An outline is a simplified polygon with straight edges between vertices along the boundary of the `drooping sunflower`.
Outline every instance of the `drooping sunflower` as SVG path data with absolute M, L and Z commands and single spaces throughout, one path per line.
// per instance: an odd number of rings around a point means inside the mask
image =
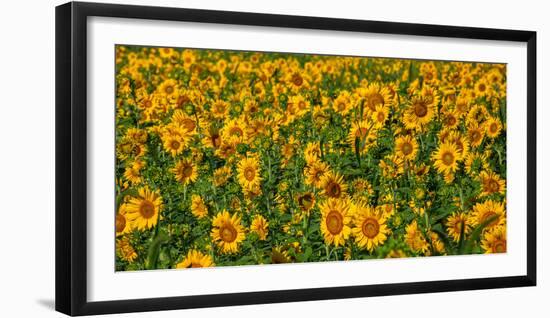
M 452 237 L 455 242 L 459 242 L 461 233 L 463 231 L 464 237 L 471 232 L 470 220 L 466 214 L 461 212 L 451 214 L 447 219 L 447 224 L 446 222 L 447 229 L 447 233 Z
M 481 196 L 487 196 L 496 193 L 504 194 L 506 190 L 505 180 L 502 180 L 499 175 L 492 171 L 484 170 L 479 175 L 479 180 L 481 184 L 482 188 Z
M 260 215 L 256 215 L 253 219 L 251 224 L 250 227 L 251 232 L 255 233 L 257 234 L 259 239 L 262 240 L 266 240 L 268 233 L 269 222 L 262 216 Z
M 418 149 L 418 144 L 415 138 L 410 135 L 404 135 L 406 136 L 401 136 L 397 138 L 395 142 L 396 150 L 397 155 L 407 160 L 414 160 L 416 157 Z
M 337 246 L 343 245 L 348 238 L 351 232 L 349 225 L 351 221 L 350 204 L 347 199 L 337 199 L 329 198 L 320 205 L 321 217 L 321 221 L 320 228 L 326 244 Z
M 191 210 L 192 214 L 196 216 L 198 218 L 203 218 L 207 216 L 208 214 L 208 208 L 204 202 L 204 201 L 201 196 L 193 194 L 191 198 Z
M 481 242 L 481 247 L 487 254 L 492 253 L 506 253 L 507 249 L 507 241 L 506 226 L 498 226 L 489 231 L 485 233 Z
M 212 223 L 213 227 L 211 234 L 212 239 L 218 246 L 224 254 L 236 253 L 239 249 L 239 245 L 245 238 L 244 230 L 241 224 L 241 218 L 236 213 L 231 215 L 225 210 L 221 211 L 214 218 Z
M 260 174 L 260 170 L 259 161 L 256 157 L 249 157 L 241 160 L 238 165 L 238 173 L 237 177 L 239 182 L 243 188 L 249 189 L 255 186 L 259 186 L 262 179 Z
M 430 105 L 426 98 L 419 96 L 413 96 L 410 103 L 408 107 L 405 111 L 403 118 L 403 123 L 407 129 L 411 129 L 420 130 L 425 126 L 432 120 L 434 113 L 434 107 Z
M 434 165 L 439 172 L 446 175 L 454 172 L 458 169 L 458 165 L 459 155 L 456 145 L 454 143 L 446 142 L 447 143 L 440 144 L 438 150 L 432 154 L 432 160 L 434 160 Z
M 176 269 L 196 268 L 207 267 L 211 267 L 215 265 L 210 255 L 202 253 L 201 251 L 195 250 L 189 250 L 187 254 L 183 260 L 176 265 Z
M 330 198 L 341 198 L 345 196 L 347 188 L 347 185 L 344 181 L 343 177 L 337 172 L 329 171 L 322 178 L 321 182 L 324 195 Z
M 130 198 L 126 208 L 127 209 L 126 216 L 127 218 L 137 229 L 142 230 L 149 229 L 157 225 L 158 219 L 163 206 L 162 203 L 162 197 L 158 191 L 152 191 L 147 187 L 138 188 L 138 196 Z
M 470 221 L 473 226 L 477 226 L 484 223 L 491 218 L 495 219 L 487 225 L 484 229 L 490 229 L 495 227 L 501 225 L 505 224 L 506 220 L 505 211 L 505 206 L 503 202 L 495 201 L 490 199 L 481 203 L 477 203 L 472 209 L 472 212 L 470 216 Z
M 378 246 L 383 244 L 386 240 L 389 233 L 386 223 L 386 217 L 376 211 L 376 209 L 368 205 L 361 203 L 354 205 L 353 209 L 354 221 L 353 220 L 354 226 L 352 230 L 353 236 L 354 234 L 356 244 L 361 248 L 365 248 L 371 252 Z
M 178 161 L 176 165 L 172 170 L 172 172 L 175 176 L 176 180 L 184 185 L 187 185 L 191 183 L 196 181 L 198 174 L 197 168 L 191 160 L 185 159 L 181 159 L 183 160 Z

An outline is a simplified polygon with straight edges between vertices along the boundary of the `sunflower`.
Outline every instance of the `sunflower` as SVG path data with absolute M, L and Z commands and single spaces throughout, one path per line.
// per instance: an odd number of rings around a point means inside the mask
M 176 266 L 177 269 L 194 268 L 207 267 L 211 267 L 215 265 L 213 261 L 211 256 L 207 254 L 203 254 L 202 252 L 195 250 L 189 250 L 185 258 L 179 263 Z
M 327 174 L 329 170 L 329 166 L 325 163 L 321 161 L 316 160 L 308 164 L 304 170 L 304 174 L 306 178 L 304 184 L 313 186 L 317 188 L 322 188 L 322 183 L 323 177 Z
M 413 220 L 410 224 L 406 226 L 405 241 L 411 250 L 416 253 L 420 253 L 420 252 L 424 253 L 428 252 L 429 246 L 424 236 L 418 227 L 416 220 Z
M 391 99 L 390 91 L 385 87 L 382 86 L 378 83 L 370 83 L 368 87 L 363 96 L 365 100 L 365 105 L 368 109 L 367 110 L 372 112 L 376 111 L 376 107 L 380 106 L 385 107 L 389 106 Z
M 453 173 L 458 169 L 458 165 L 457 161 L 459 158 L 459 154 L 456 145 L 453 143 L 448 142 L 446 143 L 440 144 L 438 150 L 434 152 L 432 156 L 432 160 L 434 160 L 434 165 L 440 173 L 444 174 L 448 174 Z
M 351 96 L 349 92 L 344 90 L 345 91 L 341 91 L 337 98 L 333 101 L 332 105 L 333 109 L 335 112 L 340 114 L 345 115 L 353 108 L 351 104 Z
M 429 123 L 432 119 L 434 114 L 434 110 L 426 98 L 419 96 L 413 96 L 410 103 L 408 107 L 405 111 L 403 118 L 403 123 L 407 129 L 413 129 L 417 130 L 421 129 Z
M 142 179 L 140 171 L 144 166 L 144 162 L 140 160 L 136 160 L 130 165 L 125 168 L 125 170 L 124 175 L 125 179 L 134 184 L 141 183 Z
M 491 171 L 482 171 L 479 175 L 479 179 L 482 187 L 482 191 L 481 196 L 487 196 L 496 193 L 504 194 L 506 189 L 505 180 L 502 180 L 499 175 Z
M 311 209 L 315 207 L 315 202 L 316 202 L 314 194 L 310 192 L 306 192 L 306 193 L 299 194 L 297 198 L 298 207 L 304 212 L 308 213 Z
M 491 229 L 497 226 L 505 224 L 505 205 L 501 202 L 490 200 L 490 199 L 482 203 L 478 203 L 473 207 L 471 216 L 470 217 L 470 221 L 473 226 L 477 226 L 484 223 L 491 218 L 495 219 L 486 225 L 485 229 Z
M 195 132 L 200 125 L 200 120 L 197 116 L 197 118 L 185 114 L 182 110 L 178 109 L 176 110 L 175 110 L 172 116 L 172 122 L 174 123 L 183 129 L 184 129 L 190 133 L 191 133 Z
M 171 170 L 175 176 L 176 180 L 184 185 L 187 185 L 193 182 L 195 182 L 198 176 L 198 172 L 192 161 L 187 159 L 184 159 L 177 162 L 176 166 Z
M 138 256 L 128 237 L 122 237 L 122 239 L 117 239 L 116 242 L 116 252 L 119 257 L 126 261 L 130 263 L 133 263 Z
M 415 138 L 410 135 L 404 135 L 406 136 L 401 136 L 397 138 L 395 142 L 396 150 L 397 155 L 407 160 L 414 160 L 416 157 L 418 149 L 418 144 Z
M 453 129 L 457 128 L 460 123 L 459 113 L 455 110 L 450 110 L 452 111 L 447 111 L 442 114 L 442 122 L 445 128 L 449 129 Z
M 492 139 L 497 138 L 500 133 L 502 129 L 502 124 L 499 119 L 494 117 L 490 117 L 485 123 L 486 131 L 487 136 Z
M 226 121 L 224 126 L 221 130 L 221 134 L 232 144 L 238 144 L 243 142 L 245 137 L 245 132 L 246 126 L 243 118 L 237 118 Z
M 281 247 L 273 247 L 271 253 L 271 260 L 272 264 L 282 264 L 291 262 L 291 260 L 288 251 Z
M 344 197 L 347 189 L 347 186 L 343 178 L 339 173 L 335 172 L 329 171 L 322 177 L 321 182 L 322 187 L 324 195 L 331 198 L 340 198 Z
M 239 182 L 243 188 L 249 189 L 255 186 L 259 186 L 262 179 L 260 175 L 260 171 L 259 160 L 255 157 L 248 157 L 250 158 L 245 158 L 240 161 L 238 165 L 238 173 L 237 177 Z
M 351 232 L 351 228 L 349 226 L 351 220 L 350 205 L 349 201 L 345 199 L 336 199 L 330 198 L 320 205 L 321 217 L 321 221 L 320 228 L 326 244 L 337 246 L 343 245 L 348 238 Z
M 208 208 L 204 202 L 204 201 L 201 196 L 193 194 L 191 198 L 191 210 L 192 214 L 198 218 L 203 218 L 207 216 L 208 214 Z
M 446 224 L 447 228 L 447 232 L 453 239 L 457 243 L 460 239 L 460 235 L 464 226 L 464 237 L 471 232 L 470 221 L 465 213 L 459 212 L 461 213 L 454 213 L 447 218 L 447 222 Z
M 230 167 L 228 166 L 224 166 L 220 168 L 219 168 L 214 171 L 213 178 L 213 182 L 216 187 L 220 187 L 226 184 L 231 177 L 232 175 L 232 171 Z
M 487 254 L 492 253 L 506 253 L 507 249 L 507 241 L 506 226 L 499 226 L 485 233 L 481 242 L 481 247 Z
M 353 236 L 354 234 L 356 244 L 361 248 L 365 248 L 372 252 L 378 245 L 382 245 L 386 240 L 389 233 L 390 232 L 386 225 L 386 217 L 377 212 L 374 207 L 360 203 L 354 206 L 354 227 L 352 230 Z
M 474 147 L 480 146 L 482 142 L 485 134 L 485 130 L 482 125 L 475 124 L 471 124 L 468 128 L 467 133 L 471 146 Z
M 219 99 L 211 103 L 211 114 L 216 118 L 224 119 L 228 114 L 229 112 L 229 104 L 225 101 Z
M 184 149 L 187 141 L 185 137 L 182 137 L 182 135 L 172 134 L 167 134 L 163 136 L 163 143 L 164 149 L 168 152 L 174 157 L 181 153 Z
M 138 189 L 138 196 L 130 198 L 126 210 L 127 210 L 126 214 L 127 220 L 133 223 L 136 228 L 140 230 L 149 229 L 153 227 L 157 224 L 162 207 L 162 198 L 158 191 L 152 191 L 147 187 L 142 187 Z
M 256 215 L 253 219 L 251 224 L 250 227 L 251 232 L 255 233 L 257 234 L 259 239 L 262 240 L 266 240 L 268 233 L 268 228 L 269 224 L 267 220 L 262 216 L 260 215 Z
M 385 124 L 388 119 L 389 115 L 389 109 L 386 107 L 382 105 L 378 105 L 371 115 L 371 119 L 374 123 L 374 127 L 378 128 L 382 128 Z
M 116 236 L 119 236 L 128 233 L 132 230 L 132 224 L 128 221 L 126 216 L 127 210 L 127 204 L 123 203 L 124 204 L 121 204 L 116 215 L 115 220 L 115 226 Z
M 160 95 L 170 99 L 176 97 L 178 93 L 178 82 L 173 79 L 168 79 L 163 82 L 158 86 L 157 91 Z
M 238 251 L 239 245 L 245 238 L 244 230 L 241 224 L 241 219 L 235 214 L 231 215 L 225 210 L 221 211 L 214 218 L 212 222 L 213 228 L 211 234 L 212 239 L 218 246 L 224 254 L 236 253 Z
M 492 90 L 491 86 L 490 85 L 486 80 L 487 79 L 482 78 L 477 81 L 474 86 L 475 92 L 477 97 L 484 97 L 490 94 Z
M 354 122 L 351 127 L 347 140 L 352 147 L 354 152 L 357 152 L 357 149 L 359 149 L 361 153 L 366 153 L 370 148 L 376 144 L 377 134 L 374 128 L 374 123 L 365 120 L 360 122 Z

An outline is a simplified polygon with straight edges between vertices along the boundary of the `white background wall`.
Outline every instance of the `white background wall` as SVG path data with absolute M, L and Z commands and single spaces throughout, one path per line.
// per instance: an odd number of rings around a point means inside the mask
M 54 31 L 54 7 L 63 1 L 11 1 L 4 4 L 0 13 L 0 232 L 0 317 L 59 317 L 64 316 L 53 311 L 54 297 Z M 113 2 L 227 10 L 318 16 L 500 28 L 536 30 L 538 34 L 538 225 L 538 287 L 492 290 L 308 302 L 120 315 L 116 317 L 211 317 L 265 317 L 298 316 L 333 317 L 349 313 L 364 316 L 450 317 L 481 316 L 519 317 L 527 315 L 542 317 L 549 313 L 550 277 L 547 263 L 550 234 L 545 229 L 549 219 L 545 212 L 548 206 L 545 201 L 549 187 L 544 181 L 550 179 L 550 168 L 546 163 L 550 153 L 545 147 L 550 136 L 550 127 L 545 120 L 550 118 L 548 104 L 550 96 L 544 88 L 549 86 L 550 76 L 547 58 L 550 54 L 550 24 L 545 1 L 495 1 L 463 0 L 454 2 L 432 1 L 306 1 L 286 0 L 266 1 L 224 0 L 154 1 L 109 1 Z

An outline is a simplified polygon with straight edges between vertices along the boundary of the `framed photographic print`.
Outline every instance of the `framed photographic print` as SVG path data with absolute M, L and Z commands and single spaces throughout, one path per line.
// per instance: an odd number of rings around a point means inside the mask
M 56 8 L 56 310 L 71 315 L 81 315 L 449 291 L 536 285 L 536 32 L 188 9 L 71 2 Z

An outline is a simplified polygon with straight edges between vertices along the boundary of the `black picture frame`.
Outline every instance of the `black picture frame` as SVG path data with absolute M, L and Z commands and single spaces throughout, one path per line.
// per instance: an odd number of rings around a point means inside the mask
M 72 2 L 56 7 L 56 219 L 56 286 L 55 309 L 69 315 L 84 315 L 222 306 L 376 296 L 527 286 L 536 286 L 536 32 L 511 30 L 357 20 L 234 12 L 158 7 Z M 87 223 L 86 218 L 87 196 L 87 40 L 87 18 L 92 16 L 158 20 L 181 21 L 259 26 L 363 32 L 386 34 L 509 41 L 527 43 L 527 163 L 527 204 L 526 208 L 527 226 L 527 275 L 521 276 L 388 284 L 360 286 L 252 292 L 225 294 L 92 302 L 87 302 Z

